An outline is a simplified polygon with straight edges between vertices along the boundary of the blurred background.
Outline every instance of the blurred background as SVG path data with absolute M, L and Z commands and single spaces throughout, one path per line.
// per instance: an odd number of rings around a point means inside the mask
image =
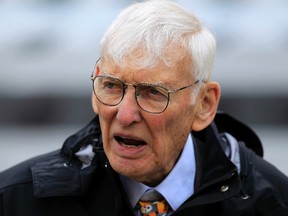
M 99 42 L 107 27 L 122 9 L 135 0 L 1 0 L 0 5 L 0 171 L 30 157 L 60 148 L 66 137 L 75 132 L 88 122 L 94 116 L 90 104 L 91 88 L 90 73 L 99 54 Z M 222 100 L 219 108 L 227 112 L 246 123 L 257 132 L 264 145 L 264 157 L 288 175 L 288 114 L 288 0 L 175 0 L 199 17 L 202 21 L 216 36 L 218 43 L 218 50 L 213 79 L 219 82 L 222 87 Z

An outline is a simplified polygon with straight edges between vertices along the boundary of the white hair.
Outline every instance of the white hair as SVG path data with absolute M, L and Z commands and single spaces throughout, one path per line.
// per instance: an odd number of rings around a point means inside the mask
M 122 11 L 108 29 L 101 40 L 101 48 L 100 53 L 101 61 L 107 59 L 111 60 L 120 66 L 127 60 L 134 63 L 133 67 L 142 68 L 150 68 L 155 66 L 161 62 L 170 67 L 174 66 L 182 60 L 187 59 L 187 68 L 191 73 L 195 80 L 208 81 L 210 78 L 215 56 L 216 48 L 216 42 L 214 36 L 207 29 L 203 27 L 198 19 L 192 14 L 179 5 L 167 0 L 151 0 L 140 3 L 134 3 Z

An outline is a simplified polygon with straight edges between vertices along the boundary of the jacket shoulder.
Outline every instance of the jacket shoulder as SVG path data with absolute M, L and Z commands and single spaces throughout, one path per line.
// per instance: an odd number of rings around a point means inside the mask
M 257 134 L 249 127 L 245 124 L 229 115 L 223 112 L 219 111 L 218 111 L 215 117 L 214 121 L 216 125 L 219 132 L 227 132 L 237 139 L 239 141 L 240 141 L 244 142 L 247 147 L 255 152 L 258 156 L 263 157 L 263 149 L 262 144 Z
M 32 182 L 32 178 L 31 167 L 33 164 L 41 162 L 59 155 L 60 153 L 60 149 L 55 151 L 38 156 L 35 157 L 27 160 L 16 165 L 1 172 L 0 173 L 0 192 L 6 188 L 15 185 L 23 184 L 27 184 Z

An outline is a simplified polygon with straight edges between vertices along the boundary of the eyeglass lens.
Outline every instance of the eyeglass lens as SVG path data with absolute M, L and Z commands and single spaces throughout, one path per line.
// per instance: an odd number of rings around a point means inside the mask
M 166 108 L 168 104 L 169 98 L 169 94 L 166 89 L 162 87 L 149 84 L 143 84 L 139 84 L 134 86 L 135 90 L 135 94 L 136 100 L 140 108 L 148 112 L 155 113 L 159 113 L 163 112 Z M 99 101 L 106 105 L 115 106 L 119 104 L 122 100 L 124 96 L 126 89 L 128 85 L 123 83 L 122 81 L 116 78 L 109 77 L 103 76 L 97 76 L 94 80 L 94 92 Z

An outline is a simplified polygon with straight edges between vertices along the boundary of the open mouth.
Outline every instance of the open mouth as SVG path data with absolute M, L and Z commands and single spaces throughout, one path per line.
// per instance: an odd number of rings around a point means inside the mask
M 117 140 L 117 142 L 123 145 L 131 147 L 137 147 L 142 146 L 147 144 L 146 142 L 139 140 L 131 139 L 118 136 L 113 137 Z

